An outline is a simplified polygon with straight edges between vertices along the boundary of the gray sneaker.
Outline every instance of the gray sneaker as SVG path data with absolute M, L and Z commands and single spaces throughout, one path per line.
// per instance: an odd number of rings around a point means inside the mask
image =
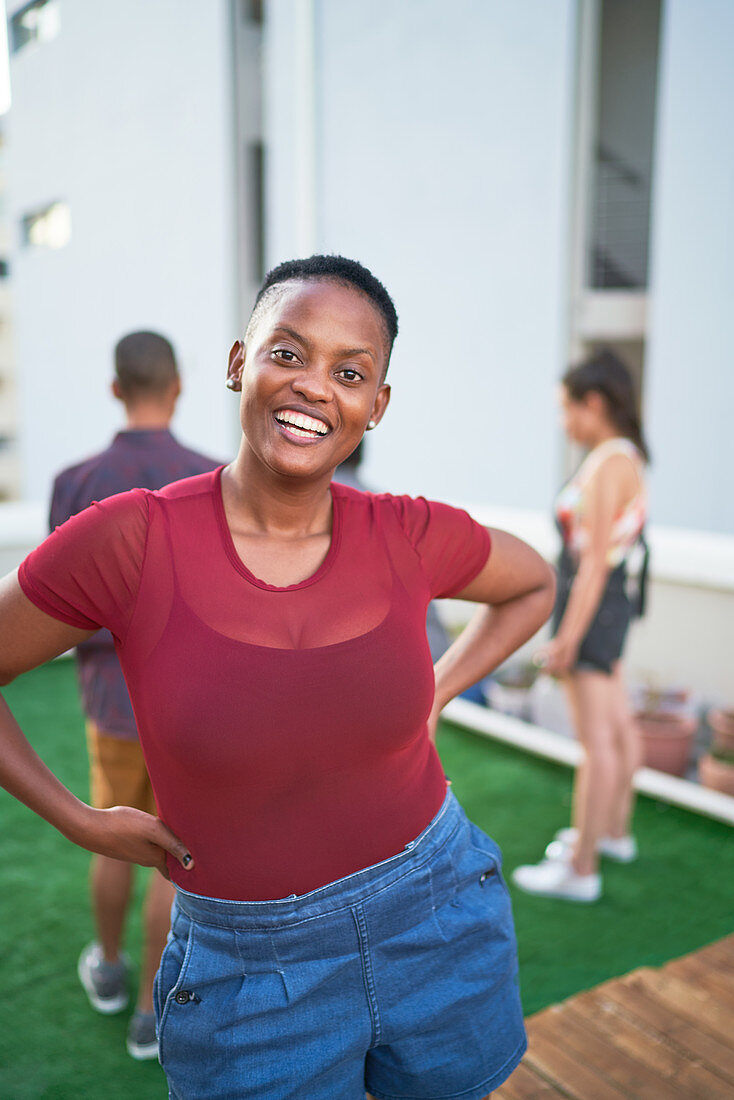
M 84 948 L 80 956 L 77 970 L 80 981 L 86 992 L 93 1008 L 102 1014 L 112 1014 L 120 1012 L 127 1007 L 129 1000 L 127 987 L 128 965 L 123 957 L 116 963 L 110 963 L 105 960 L 101 947 L 98 943 L 94 942 Z
M 126 1044 L 129 1054 L 137 1060 L 153 1059 L 158 1057 L 158 1043 L 156 1034 L 155 1019 L 154 1013 L 142 1012 L 136 1009 L 129 1022 Z

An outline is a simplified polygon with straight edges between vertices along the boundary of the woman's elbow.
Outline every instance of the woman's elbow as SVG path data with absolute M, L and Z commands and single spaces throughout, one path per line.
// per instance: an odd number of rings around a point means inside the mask
M 538 628 L 547 621 L 554 609 L 556 594 L 556 570 L 550 565 L 540 558 L 538 581 L 534 589 L 535 603 L 538 613 L 539 619 Z
M 18 673 L 4 668 L 0 666 L 0 688 L 7 686 L 17 678 Z
M 547 609 L 546 618 L 550 616 L 554 606 L 556 597 L 557 581 L 557 576 L 555 568 L 546 562 L 543 562 L 544 568 L 544 580 L 542 589 Z

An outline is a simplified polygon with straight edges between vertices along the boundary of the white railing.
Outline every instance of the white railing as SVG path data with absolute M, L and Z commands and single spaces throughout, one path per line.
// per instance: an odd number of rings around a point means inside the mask
M 481 735 L 513 746 L 530 753 L 573 767 L 579 763 L 582 755 L 580 743 L 563 735 L 470 702 L 457 697 L 442 712 L 446 719 Z M 734 798 L 690 781 L 644 767 L 637 770 L 634 786 L 638 792 L 671 804 L 680 806 L 706 816 L 734 825 Z

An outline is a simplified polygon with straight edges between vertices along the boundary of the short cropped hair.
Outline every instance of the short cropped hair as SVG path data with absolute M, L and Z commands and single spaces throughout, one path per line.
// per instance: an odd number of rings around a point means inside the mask
M 123 399 L 133 400 L 147 396 L 156 396 L 165 392 L 179 376 L 174 350 L 170 342 L 165 337 L 153 332 L 141 331 L 128 334 L 119 340 L 114 349 L 115 376 Z
M 339 255 L 323 255 L 317 254 L 306 258 L 287 261 L 278 265 L 267 274 L 258 292 L 247 329 L 246 338 L 256 325 L 265 309 L 276 300 L 282 285 L 290 281 L 305 280 L 326 280 L 355 288 L 367 297 L 380 314 L 385 332 L 387 359 L 388 364 L 394 341 L 398 333 L 398 317 L 393 301 L 383 284 L 365 267 L 358 262 Z

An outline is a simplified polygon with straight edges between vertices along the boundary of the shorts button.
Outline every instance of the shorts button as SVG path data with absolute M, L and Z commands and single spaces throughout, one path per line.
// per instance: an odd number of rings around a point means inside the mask
M 181 990 L 175 994 L 175 1000 L 178 1004 L 183 1005 L 187 1004 L 193 999 L 192 995 L 189 991 L 185 990 Z

